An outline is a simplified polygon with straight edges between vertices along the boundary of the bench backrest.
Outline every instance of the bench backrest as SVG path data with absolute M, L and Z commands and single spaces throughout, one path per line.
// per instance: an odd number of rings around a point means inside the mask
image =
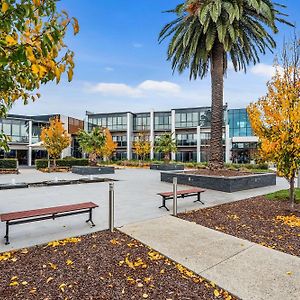
M 177 195 L 191 194 L 205 192 L 205 190 L 204 189 L 196 188 L 192 188 L 194 189 L 180 190 L 177 191 Z M 161 196 L 168 197 L 173 196 L 173 192 L 161 192 L 163 193 L 159 193 L 157 194 Z
M 1 213 L 0 218 L 2 222 L 15 220 L 33 217 L 49 215 L 67 212 L 69 212 L 87 209 L 92 209 L 98 207 L 98 205 L 92 202 L 87 202 L 83 203 L 80 203 L 76 204 L 59 206 L 32 210 L 14 212 L 2 214 Z

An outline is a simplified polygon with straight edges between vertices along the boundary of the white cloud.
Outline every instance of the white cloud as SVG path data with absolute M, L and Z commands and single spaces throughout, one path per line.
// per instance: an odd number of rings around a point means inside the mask
M 105 71 L 112 72 L 114 71 L 114 68 L 110 67 L 105 67 L 105 69 L 104 67 Z
M 146 91 L 152 91 L 166 93 L 176 94 L 180 92 L 181 91 L 181 87 L 178 85 L 174 83 L 166 81 L 159 81 L 147 80 L 143 82 L 138 86 L 138 89 Z
M 141 96 L 141 94 L 139 90 L 135 88 L 133 88 L 128 85 L 121 83 L 99 83 L 95 85 L 90 87 L 89 89 L 91 92 L 100 93 L 105 94 L 103 95 L 122 96 L 137 97 Z
M 143 46 L 143 44 L 136 42 L 131 45 L 135 48 L 142 48 Z
M 88 91 L 95 93 L 100 93 L 105 95 L 118 96 L 126 96 L 135 98 L 138 97 L 142 97 L 151 95 L 155 93 L 161 96 L 173 95 L 172 96 L 179 95 L 181 91 L 181 87 L 174 83 L 166 81 L 161 81 L 147 80 L 134 87 L 123 83 L 100 83 L 93 85 L 88 85 L 87 87 Z
M 251 73 L 259 76 L 266 77 L 270 79 L 275 75 L 276 71 L 276 67 L 272 66 L 274 65 L 262 64 L 264 63 L 259 63 L 251 68 L 250 71 Z M 282 73 L 282 69 L 281 67 L 277 67 L 277 68 L 281 74 Z

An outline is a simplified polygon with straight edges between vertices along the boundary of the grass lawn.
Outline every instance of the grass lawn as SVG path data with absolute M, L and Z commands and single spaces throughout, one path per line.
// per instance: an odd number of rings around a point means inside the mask
M 233 300 L 238 299 L 211 282 L 195 274 L 183 266 L 172 261 L 154 250 L 118 231 L 111 233 L 107 230 L 77 238 L 72 238 L 26 249 L 0 254 L 0 299 L 10 300 L 37 299 L 52 300 L 63 299 L 67 300 L 104 299 L 137 299 L 165 300 L 190 299 L 214 299 Z
M 266 195 L 266 198 L 270 200 L 288 200 L 289 198 L 289 190 L 282 190 L 280 191 L 279 191 L 272 193 Z M 296 188 L 296 203 L 300 203 L 300 188 Z

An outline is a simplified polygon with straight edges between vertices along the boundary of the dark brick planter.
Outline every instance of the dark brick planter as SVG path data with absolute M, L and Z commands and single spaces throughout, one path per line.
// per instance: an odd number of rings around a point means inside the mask
M 203 175 L 187 174 L 183 172 L 161 172 L 161 181 L 173 183 L 173 177 L 177 177 L 178 183 L 179 184 L 194 186 L 204 188 L 226 192 L 230 193 L 245 190 L 268 186 L 276 185 L 276 173 L 263 173 L 247 175 L 232 177 L 224 177 Z
M 171 164 L 151 164 L 150 167 L 151 170 L 156 170 L 167 171 L 180 170 L 184 170 L 184 165 L 180 164 L 175 164 L 169 163 Z
M 73 167 L 72 168 L 72 173 L 78 174 L 81 175 L 93 175 L 110 174 L 114 174 L 115 172 L 115 171 L 114 167 L 99 167 L 81 166 L 75 166 Z
M 24 183 L 18 183 L 14 184 L 8 183 L 10 184 L 0 184 L 0 190 L 13 189 L 28 188 L 28 184 Z

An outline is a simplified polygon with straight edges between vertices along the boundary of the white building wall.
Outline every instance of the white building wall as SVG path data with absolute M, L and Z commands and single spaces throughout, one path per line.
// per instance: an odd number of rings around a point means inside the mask
M 154 158 L 154 144 L 155 140 L 154 129 L 154 112 L 155 111 L 151 110 L 150 115 L 150 145 L 151 143 L 150 159 L 153 160 Z
M 68 117 L 63 115 L 60 115 L 60 121 L 64 124 L 64 128 L 68 133 Z M 62 158 L 66 157 L 71 156 L 71 144 L 68 148 L 64 149 L 61 155 L 61 159 Z
M 176 138 L 176 123 L 175 112 L 176 114 L 175 110 L 171 110 L 171 132 L 173 136 L 173 138 Z M 176 153 L 173 152 L 171 155 L 171 159 L 174 160 L 176 160 Z
M 132 159 L 132 152 L 133 128 L 133 114 L 131 113 L 127 113 L 127 159 L 130 160 Z

